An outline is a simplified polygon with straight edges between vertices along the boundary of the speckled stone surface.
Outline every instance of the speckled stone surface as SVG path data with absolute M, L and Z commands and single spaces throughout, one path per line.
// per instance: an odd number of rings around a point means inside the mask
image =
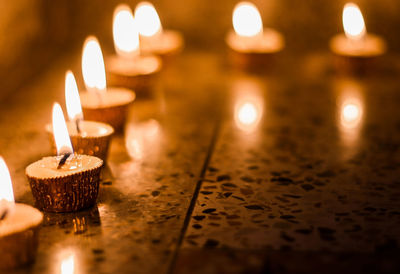
M 58 273 L 73 260 L 75 273 L 337 273 L 397 273 L 399 268 L 400 183 L 398 179 L 400 136 L 398 57 L 393 54 L 384 59 L 386 65 L 367 77 L 347 77 L 333 73 L 329 53 L 297 54 L 289 51 L 281 56 L 269 71 L 246 73 L 231 68 L 222 52 L 188 51 L 178 57 L 163 73 L 149 96 L 132 103 L 125 132 L 113 138 L 107 166 L 103 174 L 97 206 L 82 212 L 63 214 L 46 213 L 40 236 L 40 243 L 36 263 L 14 273 Z M 24 172 L 26 165 L 50 153 L 44 126 L 50 121 L 52 102 L 58 100 L 63 104 L 64 68 L 71 67 L 78 71 L 78 55 L 63 57 L 34 82 L 3 100 L 0 111 L 0 140 L 1 152 L 11 171 L 17 201 L 34 204 Z
M 132 106 L 125 132 L 115 136 L 112 141 L 108 164 L 105 169 L 101 183 L 97 207 L 77 213 L 57 214 L 46 213 L 40 234 L 38 255 L 35 263 L 14 273 L 59 273 L 62 266 L 72 255 L 76 273 L 167 273 L 181 233 L 184 219 L 203 165 L 214 130 L 216 121 L 202 114 L 210 104 L 207 93 L 202 91 L 211 85 L 207 78 L 198 77 L 196 86 L 189 87 L 185 81 L 185 75 L 176 76 L 176 71 L 172 68 L 164 74 L 167 79 L 146 99 L 135 102 Z M 54 101 L 64 102 L 64 68 L 79 64 L 78 53 L 71 65 L 71 57 L 65 58 L 54 64 L 54 69 L 40 77 L 32 84 L 2 102 L 0 125 L 1 136 L 0 140 L 1 152 L 10 169 L 14 184 L 14 190 L 17 201 L 33 205 L 33 200 L 25 174 L 25 166 L 51 153 L 44 128 L 51 119 L 51 108 Z M 208 61 L 206 56 L 204 63 L 206 67 L 213 66 L 212 59 Z M 177 67 L 188 65 L 177 63 Z
M 195 269 L 200 273 L 204 272 L 217 273 L 278 271 L 304 273 L 324 271 L 364 273 L 365 269 L 393 273 L 400 269 L 398 260 L 400 235 L 400 214 L 398 170 L 400 162 L 398 150 L 400 142 L 398 106 L 400 99 L 398 82 L 391 76 L 399 72 L 382 68 L 371 75 L 362 77 L 340 76 L 331 70 L 329 55 L 319 55 L 315 54 L 289 61 L 295 65 L 290 69 L 284 58 L 273 73 L 254 75 L 232 72 L 226 94 L 224 114 L 210 163 L 202 180 L 196 201 L 177 261 L 177 273 Z M 198 248 L 206 249 L 213 248 L 212 255 L 201 254 Z M 354 260 L 354 264 L 341 258 L 346 254 Z M 196 263 L 194 258 L 206 261 L 205 264 Z M 382 251 L 391 250 L 386 256 L 379 255 Z M 285 257 L 293 257 L 293 263 L 288 263 Z M 280 70 L 280 66 L 286 63 L 286 70 Z

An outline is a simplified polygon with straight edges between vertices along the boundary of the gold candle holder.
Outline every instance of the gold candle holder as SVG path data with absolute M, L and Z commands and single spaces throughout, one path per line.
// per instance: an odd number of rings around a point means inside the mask
M 36 206 L 42 210 L 49 212 L 72 212 L 77 211 L 91 207 L 95 204 L 97 199 L 100 179 L 100 173 L 103 166 L 103 161 L 97 157 L 85 155 L 75 155 L 60 169 L 57 168 L 61 157 L 46 157 L 38 161 L 33 163 L 26 168 L 26 175 L 30 184 L 33 196 L 36 202 Z
M 111 55 L 106 60 L 106 73 L 109 85 L 111 86 L 130 88 L 139 94 L 149 91 L 158 77 L 162 67 L 160 58 L 153 56 L 138 56 L 132 59 L 126 58 L 116 55 Z
M 43 218 L 43 214 L 36 209 L 30 206 L 22 204 L 15 204 L 14 206 L 13 213 L 0 222 L 0 269 L 9 269 L 32 263 L 35 259 L 38 246 L 38 234 Z
M 7 166 L 2 157 L 0 157 L 0 244 L 0 269 L 9 269 L 28 264 L 34 261 L 38 245 L 38 232 L 43 219 L 43 214 L 35 208 L 21 203 L 15 203 L 11 179 Z

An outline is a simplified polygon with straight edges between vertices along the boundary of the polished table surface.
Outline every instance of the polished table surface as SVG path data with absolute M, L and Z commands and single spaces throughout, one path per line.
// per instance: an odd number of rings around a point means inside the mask
M 149 94 L 140 94 L 132 106 L 125 132 L 115 136 L 101 185 L 97 206 L 82 212 L 63 214 L 46 213 L 40 234 L 40 243 L 36 261 L 33 265 L 14 271 L 17 273 L 60 273 L 72 266 L 76 273 L 144 273 L 339 273 L 395 273 L 399 271 L 400 211 L 400 152 L 400 90 L 398 57 L 390 54 L 381 60 L 381 66 L 373 67 L 374 71 L 360 76 L 339 74 L 333 70 L 332 57 L 327 51 L 300 54 L 284 51 L 269 69 L 253 72 L 231 68 L 224 51 L 187 50 L 168 64 Z M 64 102 L 64 72 L 71 66 L 79 76 L 79 52 L 61 58 L 32 82 L 2 100 L 0 112 L 1 152 L 11 171 L 17 201 L 33 205 L 33 200 L 25 174 L 25 166 L 51 152 L 43 126 L 51 120 L 51 108 L 54 101 Z

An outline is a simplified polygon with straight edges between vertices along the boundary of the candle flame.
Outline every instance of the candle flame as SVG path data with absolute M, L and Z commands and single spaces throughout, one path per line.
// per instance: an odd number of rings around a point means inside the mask
M 136 6 L 135 11 L 135 19 L 137 22 L 139 29 L 139 34 L 148 37 L 154 36 L 162 31 L 162 27 L 159 16 L 155 8 L 151 3 L 144 1 L 145 2 L 141 2 Z
M 263 25 L 261 16 L 256 6 L 249 2 L 239 2 L 235 7 L 233 13 L 232 19 L 233 23 L 233 27 L 236 33 L 241 36 L 250 37 L 256 36 L 262 33 L 263 29 Z
M 69 153 L 73 153 L 72 145 L 70 139 L 68 131 L 61 106 L 57 103 L 56 102 L 53 106 L 53 115 L 52 119 L 53 125 L 53 132 L 57 150 L 57 155 L 61 155 Z
M 71 255 L 61 261 L 61 274 L 73 274 L 74 272 L 75 263 L 74 260 L 74 255 Z
M 66 105 L 68 116 L 71 121 L 74 121 L 79 119 L 83 119 L 83 115 L 82 110 L 78 89 L 74 75 L 71 71 L 67 71 L 65 81 L 65 95 Z
M 85 85 L 88 90 L 99 92 L 106 92 L 106 78 L 104 62 L 103 55 L 98 40 L 94 36 L 90 36 L 85 40 L 84 44 L 82 56 L 82 71 Z
M 0 201 L 5 200 L 9 202 L 14 202 L 14 197 L 12 184 L 10 174 L 6 164 L 3 158 L 0 155 Z
M 366 29 L 362 13 L 357 5 L 353 3 L 347 3 L 344 7 L 342 16 L 343 26 L 345 34 L 349 39 L 358 40 L 364 37 L 365 33 L 366 33 Z
M 124 4 L 122 4 L 117 6 L 114 12 L 113 27 L 113 32 L 114 46 L 118 55 L 129 57 L 133 57 L 139 54 L 139 36 L 137 24 L 134 18 L 130 7 Z

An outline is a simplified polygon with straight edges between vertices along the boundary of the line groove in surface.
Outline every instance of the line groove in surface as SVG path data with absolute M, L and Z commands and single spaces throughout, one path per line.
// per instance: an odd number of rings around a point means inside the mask
M 187 230 L 193 211 L 195 207 L 199 192 L 201 188 L 203 180 L 212 157 L 217 140 L 219 134 L 221 123 L 221 119 L 218 119 L 214 126 L 213 134 L 211 138 L 210 144 L 207 151 L 205 160 L 201 170 L 200 175 L 198 180 L 190 203 L 188 208 L 177 244 L 167 273 L 171 274 L 173 273 L 178 255 L 181 246 Z

